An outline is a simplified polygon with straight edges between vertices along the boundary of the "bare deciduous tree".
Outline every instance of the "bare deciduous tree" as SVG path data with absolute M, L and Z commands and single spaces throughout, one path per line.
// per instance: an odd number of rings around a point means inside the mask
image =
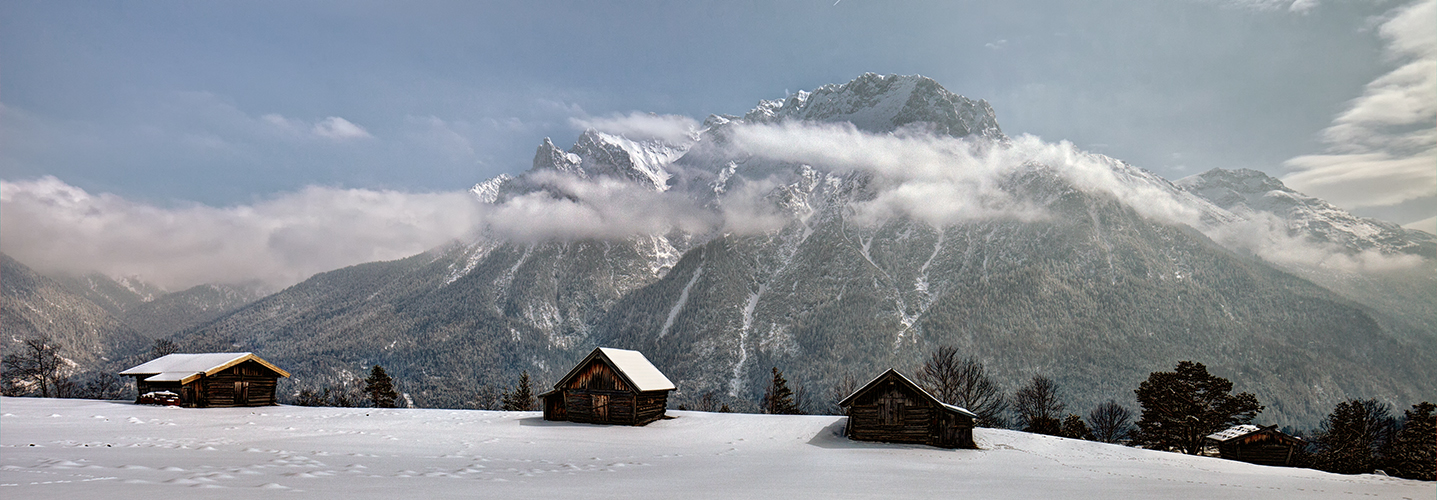
M 12 387 L 30 386 L 38 390 L 41 397 L 55 397 L 61 385 L 61 369 L 63 362 L 59 353 L 59 348 L 46 334 L 23 339 L 19 351 L 4 357 L 6 383 Z
M 1095 440 L 1107 443 L 1118 443 L 1128 439 L 1132 428 L 1132 412 L 1115 401 L 1110 399 L 1094 408 L 1089 414 L 1088 421 Z
M 1023 431 L 1054 435 L 1061 435 L 1061 417 L 1066 405 L 1059 399 L 1057 383 L 1040 375 L 1035 375 L 1028 384 L 1015 393 L 1014 404 L 1018 425 Z
M 961 360 L 957 358 L 957 349 L 950 346 L 941 346 L 935 350 L 918 372 L 918 383 L 941 401 L 962 407 L 978 415 L 976 425 L 987 427 L 1006 427 L 1006 420 L 1003 415 L 1007 408 L 1007 401 L 1002 390 L 986 376 L 983 365 L 972 357 Z

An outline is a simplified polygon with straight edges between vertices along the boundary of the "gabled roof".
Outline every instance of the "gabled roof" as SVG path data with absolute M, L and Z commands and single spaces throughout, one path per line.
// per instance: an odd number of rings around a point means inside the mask
M 177 382 L 184 384 L 202 376 L 209 376 L 246 361 L 254 361 L 284 377 L 290 377 L 289 373 L 262 359 L 249 352 L 233 353 L 169 354 L 123 371 L 119 375 L 134 376 L 150 375 L 143 380 L 150 382 Z
M 839 403 L 839 407 L 848 407 L 857 396 L 871 389 L 883 380 L 891 375 L 907 385 L 937 405 L 950 411 L 955 412 L 973 418 L 977 418 L 977 415 L 964 408 L 949 404 L 943 402 L 896 370 L 890 368 L 848 396 Z
M 1205 437 L 1218 441 L 1225 441 L 1249 434 L 1261 430 L 1261 428 L 1255 425 L 1245 424 L 1234 426 L 1219 432 L 1211 434 Z
M 640 392 L 674 390 L 676 386 L 646 358 L 641 352 L 630 350 L 601 347 L 595 349 L 554 385 L 557 390 L 574 377 L 596 357 L 604 361 L 633 388 Z
M 1300 438 L 1289 435 L 1277 430 L 1275 425 L 1262 427 L 1248 424 L 1241 424 L 1206 436 L 1206 438 L 1220 443 L 1230 441 L 1248 436 L 1257 433 L 1268 433 L 1283 441 L 1289 442 L 1295 444 L 1299 444 L 1305 442 Z

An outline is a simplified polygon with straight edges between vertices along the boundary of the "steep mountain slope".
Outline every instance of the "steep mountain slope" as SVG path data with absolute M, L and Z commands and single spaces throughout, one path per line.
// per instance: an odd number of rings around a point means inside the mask
M 83 297 L 72 293 L 55 281 L 40 275 L 7 255 L 0 254 L 0 281 L 3 285 L 3 292 L 0 296 L 0 325 L 3 329 L 3 354 L 13 354 L 24 339 L 45 336 L 59 346 L 60 356 L 67 361 L 64 371 L 71 373 L 96 369 L 107 369 L 124 356 L 148 346 L 148 341 L 98 305 Z
M 188 349 L 253 349 L 293 370 L 299 386 L 353 378 L 374 363 L 383 364 L 422 405 L 462 406 L 482 384 L 509 385 L 521 370 L 550 383 L 595 344 L 644 350 L 680 387 L 676 403 L 712 391 L 741 407 L 761 397 L 768 368 L 777 366 L 816 396 L 847 374 L 862 379 L 890 366 L 911 372 L 935 346 L 949 344 L 983 360 L 1009 391 L 1036 373 L 1058 379 L 1073 410 L 1081 413 L 1105 398 L 1131 401 L 1132 390 L 1146 374 L 1187 358 L 1203 362 L 1267 404 L 1264 422 L 1312 425 L 1341 398 L 1379 397 L 1403 404 L 1434 397 L 1435 341 L 1398 310 L 1387 311 L 1329 290 L 1225 239 L 1226 228 L 1249 227 L 1253 217 L 1208 190 L 1173 183 L 1116 160 L 1004 136 L 986 103 L 957 96 L 924 77 L 871 75 L 760 105 L 743 116 L 711 116 L 693 143 L 679 145 L 588 131 L 567 152 L 544 140 L 529 171 L 480 183 L 472 191 L 497 212 L 547 203 L 583 208 L 592 192 L 630 189 L 620 201 L 657 199 L 660 213 L 682 198 L 714 215 L 718 225 L 637 235 L 581 229 L 577 238 L 496 217 L 477 239 L 395 262 L 366 264 L 323 274 L 183 334 Z M 1415 274 L 1434 276 L 1418 242 Z
M 1268 247 L 1254 249 L 1267 260 L 1372 309 L 1387 330 L 1413 339 L 1431 341 L 1437 338 L 1437 236 L 1379 220 L 1357 217 L 1320 199 L 1309 197 L 1288 188 L 1278 180 L 1256 170 L 1214 170 L 1179 180 L 1177 185 L 1231 212 L 1247 225 L 1269 228 L 1280 236 L 1267 243 Z M 1322 258 L 1303 258 L 1314 252 L 1326 252 Z
M 182 291 L 163 294 L 151 300 L 128 307 L 119 316 L 122 321 L 142 335 L 153 338 L 164 337 L 190 327 L 208 322 L 264 296 L 261 287 L 220 284 L 207 284 L 193 287 Z
M 99 273 L 92 273 L 81 276 L 59 275 L 49 276 L 70 292 L 85 298 L 117 317 L 122 316 L 127 311 L 162 296 L 167 293 L 164 289 L 136 278 L 114 279 Z

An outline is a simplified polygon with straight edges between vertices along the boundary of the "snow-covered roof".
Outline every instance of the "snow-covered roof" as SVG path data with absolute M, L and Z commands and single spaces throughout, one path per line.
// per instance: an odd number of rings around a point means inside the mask
M 574 376 L 596 356 L 601 356 L 626 380 L 639 392 L 673 390 L 677 387 L 661 372 L 639 351 L 601 347 L 596 349 L 555 384 L 555 388 L 562 387 L 565 382 Z
M 882 373 L 842 400 L 838 406 L 848 406 L 857 395 L 867 390 L 878 383 L 891 373 L 891 374 L 907 384 L 920 393 L 950 411 L 953 411 L 972 418 L 977 418 L 976 414 L 964 408 L 943 402 L 896 370 L 890 369 Z
M 1219 441 L 1225 441 L 1246 435 L 1255 432 L 1259 431 L 1263 428 L 1255 425 L 1243 424 L 1234 426 L 1222 431 L 1208 435 L 1207 438 Z
M 254 361 L 278 373 L 284 377 L 288 377 L 289 373 L 248 352 L 232 353 L 170 354 L 122 371 L 119 375 L 134 376 L 150 375 L 143 380 L 150 382 L 175 382 L 186 383 L 202 375 L 211 375 L 246 361 Z

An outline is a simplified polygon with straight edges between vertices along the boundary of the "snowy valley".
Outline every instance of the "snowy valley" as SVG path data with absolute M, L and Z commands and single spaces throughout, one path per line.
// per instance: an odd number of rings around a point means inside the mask
M 145 406 L 113 401 L 2 398 L 0 404 L 0 493 L 9 498 L 233 498 L 238 497 L 347 499 L 440 497 L 525 498 L 539 494 L 609 498 L 1055 498 L 1078 499 L 1147 498 L 1187 499 L 1358 498 L 1423 499 L 1437 495 L 1437 484 L 1372 475 L 1337 475 L 1306 469 L 1280 468 L 995 429 L 976 429 L 979 450 L 946 450 L 921 446 L 852 442 L 840 435 L 845 417 L 753 415 L 674 411 L 671 418 L 642 427 L 604 426 L 543 421 L 537 412 L 497 412 L 464 410 L 282 407 L 198 409 Z

